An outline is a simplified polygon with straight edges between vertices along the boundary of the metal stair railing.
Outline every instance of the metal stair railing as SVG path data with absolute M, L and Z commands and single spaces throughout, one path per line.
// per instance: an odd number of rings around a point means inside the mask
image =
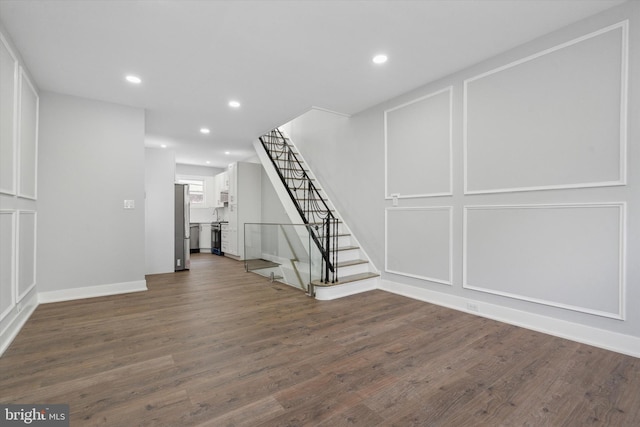
M 325 283 L 334 283 L 338 281 L 337 266 L 338 220 L 330 209 L 317 188 L 288 143 L 286 138 L 277 127 L 259 138 L 272 163 L 304 223 L 309 227 L 312 238 L 322 255 L 322 263 L 321 280 Z

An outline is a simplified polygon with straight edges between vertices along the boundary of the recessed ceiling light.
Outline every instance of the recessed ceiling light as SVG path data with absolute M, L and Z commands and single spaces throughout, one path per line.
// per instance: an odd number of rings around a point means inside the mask
M 140 84 L 142 80 L 141 79 L 140 77 L 133 75 L 128 75 L 124 78 L 129 82 L 135 84 Z
M 226 152 L 223 154 L 228 155 L 231 153 L 229 151 L 224 151 Z
M 239 108 L 241 104 L 238 101 L 234 100 L 230 100 L 232 101 L 229 101 L 228 105 L 233 108 Z
M 210 133 L 210 129 L 206 128 L 201 128 L 200 131 L 202 134 L 208 134 Z
M 165 144 L 161 144 L 161 148 L 167 148 L 167 145 Z
M 210 164 L 210 160 L 209 162 L 207 159 L 206 164 Z
M 388 58 L 387 56 L 383 54 L 379 54 L 379 55 L 374 56 L 372 60 L 375 64 L 382 64 L 386 62 L 387 62 Z

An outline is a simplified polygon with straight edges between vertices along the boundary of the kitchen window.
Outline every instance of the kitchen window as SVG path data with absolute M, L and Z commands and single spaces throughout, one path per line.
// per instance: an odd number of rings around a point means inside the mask
M 203 179 L 193 179 L 178 179 L 178 183 L 183 184 L 189 184 L 189 191 L 190 201 L 192 205 L 205 205 L 205 185 Z

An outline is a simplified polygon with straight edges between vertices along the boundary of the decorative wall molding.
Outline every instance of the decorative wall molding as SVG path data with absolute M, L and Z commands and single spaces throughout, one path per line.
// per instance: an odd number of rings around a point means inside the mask
M 449 196 L 453 194 L 452 190 L 453 174 L 453 85 L 410 101 L 384 111 L 384 127 L 385 171 L 385 199 L 400 198 L 415 198 Z M 435 97 L 448 92 L 448 155 L 449 159 L 448 164 L 448 190 L 438 192 L 411 194 L 403 194 L 389 191 L 389 131 L 388 114 L 427 100 Z
M 2 159 L 2 170 L 10 166 L 10 183 L 5 183 L 0 180 L 0 193 L 4 194 L 13 195 L 17 195 L 17 134 L 18 112 L 18 94 L 17 87 L 19 67 L 18 60 L 16 56 L 2 34 L 0 32 L 0 48 L 5 49 L 13 63 L 12 90 L 12 102 L 10 124 L 11 127 L 9 144 L 11 148 L 10 154 L 7 154 L 5 146 L 6 140 L 2 139 L 3 151 L 3 157 L 8 156 L 9 158 Z M 9 125 L 3 122 L 1 126 Z
M 107 296 L 127 293 L 147 291 L 146 280 L 139 281 L 135 281 L 85 287 L 43 292 L 38 292 L 38 299 L 39 303 L 48 303 L 66 301 L 88 298 Z
M 612 203 L 551 204 L 464 206 L 463 241 L 463 288 L 556 307 L 621 320 L 625 319 L 626 273 L 626 202 Z M 546 282 L 536 286 L 531 284 L 522 292 L 500 289 L 499 278 L 485 279 L 485 283 L 470 284 L 468 267 L 470 255 L 469 250 L 469 218 L 470 212 L 479 211 L 540 210 L 545 211 L 557 209 L 583 210 L 604 209 L 617 209 L 616 219 L 618 223 L 614 225 L 600 222 L 596 224 L 590 224 L 595 233 L 605 229 L 607 233 L 612 233 L 611 228 L 618 227 L 618 232 L 614 234 L 618 240 L 616 250 L 617 264 L 616 269 L 617 281 L 614 289 L 605 288 L 603 284 L 599 284 L 600 288 L 591 288 L 588 295 L 578 289 L 572 289 L 571 295 L 579 297 L 596 296 L 597 292 L 614 291 L 617 310 L 608 310 L 582 306 L 558 299 L 554 300 L 552 295 L 540 296 L 532 295 L 537 292 L 541 294 L 543 286 L 550 286 Z M 564 277 L 564 283 L 569 284 L 571 279 L 576 280 L 570 275 L 575 271 L 572 266 L 571 260 L 553 259 L 559 271 L 555 274 L 561 282 Z M 530 265 L 532 271 L 540 271 L 546 263 L 544 257 L 540 260 L 530 259 L 526 256 L 535 257 L 536 253 L 526 252 L 531 248 L 521 245 L 520 258 L 513 258 L 519 263 L 533 262 L 537 263 L 535 269 Z M 518 264 L 524 277 L 518 285 L 527 286 L 527 280 L 535 280 L 535 274 L 527 275 L 526 269 L 527 265 Z M 500 257 L 495 263 L 509 264 L 509 260 L 494 251 L 485 248 L 482 255 Z M 575 242 L 549 242 L 549 246 L 564 244 L 570 250 L 569 246 Z M 588 248 L 583 246 L 576 249 L 573 253 L 599 249 L 594 247 Z M 491 243 L 495 246 L 508 247 L 508 243 L 502 240 Z M 509 277 L 508 264 L 500 271 L 505 277 Z M 554 288 L 556 295 L 565 289 Z M 581 261 L 580 265 L 590 267 L 589 263 Z M 492 265 L 491 260 L 485 260 L 484 265 Z M 582 234 L 587 233 L 588 228 L 586 223 Z M 577 274 L 587 274 L 582 268 Z M 534 239 L 542 239 L 542 236 L 536 235 Z M 496 239 L 503 237 L 499 232 Z M 511 249 L 509 253 L 513 254 L 515 250 Z M 574 223 L 578 224 L 577 215 Z M 542 246 L 538 252 L 543 253 Z M 533 292 L 525 292 L 532 288 Z M 588 280 L 584 280 L 585 287 Z M 512 284 L 517 280 L 512 279 Z M 492 283 L 490 288 L 487 283 Z M 550 294 L 554 289 L 549 289 Z M 492 231 L 500 231 L 493 228 Z M 606 255 L 600 258 L 606 259 Z M 604 305 L 605 301 L 599 302 Z M 502 223 L 507 222 L 503 219 Z
M 385 209 L 385 271 L 390 273 L 432 282 L 448 285 L 452 285 L 453 269 L 453 208 L 450 206 L 436 206 L 434 207 L 391 207 Z M 447 253 L 448 263 L 448 278 L 442 278 L 417 274 L 405 271 L 395 270 L 389 267 L 389 255 L 390 251 L 389 244 L 389 212 L 401 212 L 403 211 L 411 212 L 422 211 L 426 212 L 435 211 L 446 211 L 448 214 L 448 249 Z
M 18 196 L 22 198 L 33 200 L 37 200 L 37 175 L 38 141 L 39 103 L 39 97 L 35 87 L 22 67 L 20 67 L 19 80 L 18 124 L 17 129 L 18 153 L 17 157 L 18 171 L 17 175 L 18 179 Z M 26 110 L 28 103 L 24 93 L 33 95 L 33 106 L 32 117 L 27 116 L 28 110 Z M 32 123 L 27 120 L 32 119 Z
M 17 213 L 16 237 L 17 235 L 16 254 L 16 274 L 15 287 L 16 302 L 20 302 L 36 285 L 36 267 L 37 263 L 36 256 L 37 234 L 37 212 L 32 210 L 18 210 Z M 26 216 L 33 216 L 33 229 L 29 230 L 33 237 L 28 241 L 23 238 L 23 234 L 26 234 L 22 224 L 26 222 Z M 23 285 L 23 277 L 30 269 L 28 282 Z M 28 242 L 32 247 L 27 246 Z M 29 254 L 30 259 L 25 255 Z
M 626 185 L 627 175 L 627 119 L 628 111 L 627 107 L 628 89 L 628 40 L 629 36 L 628 19 L 534 54 L 464 80 L 463 85 L 463 132 L 464 194 L 483 194 L 530 191 L 554 189 L 569 189 Z M 595 179 L 578 179 L 574 182 L 564 182 L 507 186 L 503 186 L 484 188 L 474 188 L 469 180 L 470 169 L 469 148 L 469 94 L 472 83 L 482 79 L 522 65 L 528 64 L 535 60 L 573 46 L 578 46 L 581 42 L 590 41 L 599 36 L 605 35 L 613 31 L 620 31 L 620 64 L 616 64 L 620 69 L 619 83 L 620 111 L 618 121 L 619 140 L 615 148 L 619 153 L 617 161 L 618 177 L 610 179 L 600 179 L 594 176 Z M 491 169 L 487 165 L 482 170 Z M 496 152 L 489 155 L 495 156 Z M 589 87 L 584 91 L 590 91 Z M 554 73 L 560 75 L 559 71 Z M 523 87 L 527 86 L 525 81 Z
M 12 311 L 15 306 L 16 298 L 16 239 L 16 234 L 17 214 L 15 210 L 0 210 L 0 217 L 6 216 L 9 217 L 10 226 L 9 235 L 3 230 L 0 244 L 9 246 L 7 248 L 3 248 L 0 252 L 3 256 L 2 260 L 4 263 L 4 256 L 9 256 L 9 265 L 2 268 L 0 272 L 3 276 L 8 275 L 8 283 L 1 283 L 0 291 L 9 290 L 9 303 L 3 310 L 0 306 L 0 322 Z M 1 226 L 4 221 L 0 221 Z M 5 250 L 9 252 L 5 254 Z

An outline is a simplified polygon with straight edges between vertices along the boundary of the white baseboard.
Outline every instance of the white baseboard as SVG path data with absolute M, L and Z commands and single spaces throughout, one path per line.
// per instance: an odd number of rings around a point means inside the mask
M 380 280 L 379 289 L 392 293 L 480 316 L 578 342 L 636 357 L 640 357 L 640 338 L 553 318 L 484 302 L 476 301 L 461 297 L 428 290 L 414 286 L 394 282 L 386 280 Z M 467 304 L 471 302 L 478 310 L 469 310 Z
M 33 292 L 31 297 L 27 299 L 23 299 L 20 303 L 21 310 L 18 312 L 16 308 L 6 317 L 10 319 L 8 325 L 0 334 L 0 357 L 4 353 L 18 334 L 33 312 L 34 312 L 38 305 L 38 298 L 36 292 Z
M 374 290 L 379 288 L 379 277 L 357 281 L 339 285 L 325 287 L 319 286 L 315 286 L 315 298 L 318 300 L 332 300 L 368 291 Z
M 143 291 L 147 291 L 146 280 L 135 281 L 87 287 L 66 289 L 61 290 L 38 293 L 38 299 L 39 303 L 49 303 L 96 297 Z

